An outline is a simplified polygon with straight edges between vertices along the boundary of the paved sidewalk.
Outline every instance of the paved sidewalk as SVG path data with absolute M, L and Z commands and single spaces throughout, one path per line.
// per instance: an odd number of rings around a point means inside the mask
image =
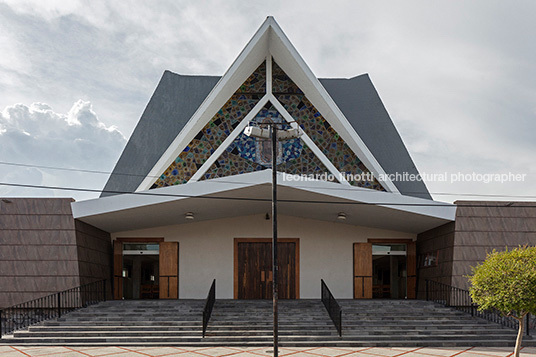
M 226 356 L 241 357 L 266 357 L 272 355 L 271 348 L 243 348 L 213 347 L 209 348 L 147 347 L 54 347 L 36 347 L 0 346 L 0 357 L 39 356 L 69 357 L 88 356 L 111 356 L 124 357 L 155 356 L 204 357 L 222 357 Z M 337 357 L 341 356 L 350 357 L 398 356 L 411 357 L 501 357 L 512 356 L 513 348 L 484 348 L 480 347 L 468 348 L 350 348 L 323 348 L 281 348 L 279 355 L 297 357 Z M 536 348 L 523 348 L 522 357 L 536 356 Z

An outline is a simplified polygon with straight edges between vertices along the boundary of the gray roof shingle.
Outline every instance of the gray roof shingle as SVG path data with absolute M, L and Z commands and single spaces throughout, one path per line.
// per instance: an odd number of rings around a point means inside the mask
M 187 76 L 165 71 L 156 89 L 103 190 L 101 197 L 112 195 L 116 192 L 134 192 L 204 100 L 220 78 L 216 76 Z M 320 81 L 385 171 L 390 174 L 407 172 L 417 174 L 417 170 L 401 138 L 367 74 L 347 79 L 320 79 Z M 394 182 L 403 195 L 432 199 L 423 181 L 409 182 Z

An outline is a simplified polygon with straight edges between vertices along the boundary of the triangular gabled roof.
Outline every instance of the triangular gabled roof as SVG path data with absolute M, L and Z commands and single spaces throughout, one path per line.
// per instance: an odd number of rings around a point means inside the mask
M 312 73 L 273 18 L 269 17 L 263 24 L 223 77 L 214 85 L 218 77 L 205 77 L 179 76 L 166 72 L 105 188 L 105 191 L 128 191 L 148 189 L 155 180 L 185 148 L 196 135 L 211 119 L 232 95 L 235 91 L 264 60 L 273 58 L 281 68 L 285 71 L 363 163 L 377 178 L 379 174 L 398 172 L 416 173 L 415 167 L 388 115 L 368 78 L 357 77 L 349 80 L 322 80 L 324 86 Z M 381 183 L 386 190 L 392 192 L 399 192 L 399 186 L 403 187 L 402 193 L 407 192 L 411 195 L 430 198 L 425 186 L 421 183 L 400 183 L 396 185 L 387 179 Z M 376 121 L 373 127 L 364 123 L 371 123 L 370 116 L 363 118 L 363 107 L 353 104 L 347 99 L 356 95 L 376 99 L 381 106 L 374 105 L 376 113 L 370 112 Z M 269 101 L 277 107 L 277 99 L 268 92 L 257 104 L 262 107 L 262 100 Z M 375 131 L 370 128 L 385 128 L 385 138 L 367 135 Z M 354 93 L 357 85 L 365 82 L 356 78 L 366 79 L 367 84 L 362 86 L 366 93 Z M 161 108 L 175 107 L 177 112 L 156 113 Z M 365 143 L 375 146 L 375 153 L 371 152 Z M 164 119 L 169 124 L 163 125 L 153 122 Z M 178 88 L 172 88 L 167 84 L 175 81 Z M 140 168 L 136 174 L 132 172 L 133 167 Z M 185 84 L 189 84 L 192 88 L 184 88 Z M 284 108 L 278 108 L 279 112 L 285 112 Z M 210 85 L 214 86 L 207 96 Z M 383 165 L 387 165 L 390 170 L 385 170 Z M 171 142 L 169 137 L 177 135 Z M 192 178 L 197 181 L 200 174 Z M 192 113 L 194 106 L 199 107 Z M 183 121 L 189 116 L 188 123 Z M 381 159 L 375 155 L 380 153 Z M 329 94 L 325 87 L 330 88 Z M 177 89 L 183 92 L 179 95 Z M 172 101 L 165 104 L 165 100 Z M 365 137 L 360 136 L 365 132 Z

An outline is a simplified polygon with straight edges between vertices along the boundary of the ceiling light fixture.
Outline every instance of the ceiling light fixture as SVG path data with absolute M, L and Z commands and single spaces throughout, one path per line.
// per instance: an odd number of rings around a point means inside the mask
M 188 212 L 186 213 L 185 214 L 185 219 L 190 220 L 194 220 L 194 214 L 192 212 Z

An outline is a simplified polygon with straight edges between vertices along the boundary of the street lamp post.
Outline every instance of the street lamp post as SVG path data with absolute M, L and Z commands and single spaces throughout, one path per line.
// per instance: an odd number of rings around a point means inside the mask
M 277 142 L 280 141 L 295 139 L 301 136 L 301 131 L 297 129 L 278 130 L 277 125 L 282 125 L 277 123 L 270 123 L 270 130 L 251 126 L 245 128 L 244 133 L 249 136 L 265 140 L 270 139 L 272 147 L 272 221 L 272 273 L 273 277 L 272 282 L 273 308 L 273 356 L 278 357 L 278 261 L 277 238 Z
M 277 231 L 278 233 L 277 226 L 277 138 L 278 128 L 274 125 L 270 125 L 271 130 L 272 156 L 272 265 L 273 279 L 272 283 L 273 303 L 273 356 L 278 357 L 278 270 Z

